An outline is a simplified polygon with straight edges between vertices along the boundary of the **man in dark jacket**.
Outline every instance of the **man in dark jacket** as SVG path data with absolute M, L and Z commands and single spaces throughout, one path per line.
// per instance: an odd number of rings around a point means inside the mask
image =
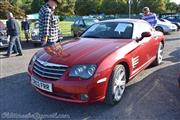
M 29 36 L 30 22 L 28 20 L 27 15 L 25 18 L 21 23 L 22 30 L 23 30 L 25 35 L 26 41 L 27 43 L 29 40 Z
M 10 37 L 10 40 L 7 53 L 5 56 L 10 57 L 11 52 L 14 46 L 18 47 L 17 48 L 17 50 L 19 54 L 15 56 L 22 56 L 22 49 L 21 44 L 19 38 L 20 30 L 19 26 L 17 22 L 13 16 L 14 15 L 10 12 L 8 13 L 7 14 L 8 21 L 6 22 L 7 28 L 7 35 L 11 36 Z

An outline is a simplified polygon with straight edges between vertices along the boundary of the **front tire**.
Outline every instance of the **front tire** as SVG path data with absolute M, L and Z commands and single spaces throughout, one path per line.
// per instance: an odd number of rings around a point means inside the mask
M 118 65 L 114 68 L 114 69 L 108 84 L 108 86 L 106 94 L 106 100 L 105 100 L 107 104 L 114 105 L 120 102 L 120 101 L 125 90 L 126 84 L 126 70 L 124 66 L 125 65 L 120 64 Z
M 159 31 L 163 33 L 164 33 L 164 31 L 162 27 L 158 26 L 154 28 L 157 30 L 155 31 Z
M 162 63 L 163 59 L 163 54 L 164 46 L 162 42 L 160 42 L 157 53 L 155 61 L 154 60 L 153 65 L 157 66 L 158 65 Z

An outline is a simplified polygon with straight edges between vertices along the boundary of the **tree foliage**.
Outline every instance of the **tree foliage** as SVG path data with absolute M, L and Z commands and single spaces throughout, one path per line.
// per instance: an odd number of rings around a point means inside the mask
M 142 8 L 146 6 L 149 7 L 152 12 L 160 13 L 164 13 L 166 9 L 165 0 L 140 0 L 139 3 L 140 1 L 139 7 Z
M 0 9 L 1 7 L 0 12 L 1 19 L 4 18 L 6 18 L 6 13 L 8 12 L 12 12 L 15 17 L 18 18 L 23 18 L 21 17 L 25 16 L 25 12 L 23 10 L 16 6 L 13 6 L 10 2 L 6 0 L 2 0 L 1 2 L 0 0 Z
M 125 0 L 103 0 L 102 3 L 100 10 L 106 14 L 123 14 L 128 13 L 128 8 L 127 1 Z
M 60 4 L 58 6 L 56 10 L 56 14 L 59 15 L 87 15 L 103 13 L 108 14 L 127 14 L 128 12 L 128 0 L 62 0 Z M 14 13 L 16 17 L 20 18 L 26 14 L 28 14 L 37 13 L 42 5 L 44 4 L 44 0 L 0 0 L 0 12 L 1 18 L 5 18 L 5 12 L 10 11 Z M 135 13 L 137 14 L 141 12 L 142 12 L 142 8 L 146 6 L 150 8 L 151 11 L 156 13 L 173 12 L 180 12 L 180 5 L 175 4 L 177 3 L 170 2 L 170 0 L 131 0 L 131 4 L 132 12 L 130 13 Z
M 58 15 L 73 15 L 74 14 L 75 4 L 76 0 L 62 0 L 59 6 L 57 7 L 56 12 Z
M 102 1 L 103 0 L 76 0 L 75 5 L 75 13 L 78 15 L 86 15 L 95 14 L 99 11 L 99 7 Z

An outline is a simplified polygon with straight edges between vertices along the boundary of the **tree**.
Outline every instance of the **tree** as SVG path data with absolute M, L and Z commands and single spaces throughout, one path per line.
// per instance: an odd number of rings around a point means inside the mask
M 142 8 L 138 7 L 140 6 L 140 0 L 131 0 L 131 6 L 132 10 L 131 8 L 132 12 L 132 13 L 137 14 L 141 12 L 142 12 Z
M 139 6 L 141 9 L 146 6 L 149 7 L 152 12 L 159 13 L 164 13 L 166 10 L 166 6 L 165 1 L 168 1 L 166 0 L 140 0 L 139 3 L 140 1 Z
M 6 12 L 12 12 L 16 19 L 17 18 L 23 18 L 25 16 L 25 12 L 21 9 L 16 6 L 13 6 L 10 2 L 6 0 L 2 0 L 1 2 L 0 0 L 0 6 L 1 10 L 0 8 L 0 14 L 1 18 L 5 19 L 6 17 Z
M 75 5 L 75 13 L 78 15 L 86 15 L 97 14 L 99 10 L 100 5 L 102 1 L 103 0 L 76 0 Z
M 102 3 L 100 11 L 105 13 L 106 14 L 123 14 L 128 13 L 128 5 L 126 0 L 103 0 Z
M 38 13 L 40 9 L 44 2 L 44 0 L 33 0 L 31 6 L 31 13 Z
M 166 4 L 167 10 L 169 10 L 171 12 L 178 12 L 178 5 L 177 4 L 173 2 L 170 2 Z
M 75 4 L 76 0 L 63 0 L 60 4 L 56 10 L 56 13 L 59 15 L 74 15 Z

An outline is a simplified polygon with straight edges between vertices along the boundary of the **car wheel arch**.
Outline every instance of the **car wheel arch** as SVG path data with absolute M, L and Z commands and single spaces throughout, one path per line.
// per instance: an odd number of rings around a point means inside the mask
M 122 64 L 125 68 L 127 74 L 126 78 L 127 76 L 127 83 L 129 81 L 130 75 L 131 71 L 130 73 L 131 69 L 130 71 L 130 65 L 129 67 L 128 61 L 124 60 L 120 60 L 122 61 L 117 61 L 119 62 L 115 63 L 112 69 L 111 73 L 111 75 L 113 71 L 116 66 Z
M 113 95 L 112 90 L 112 86 L 113 88 L 112 84 L 114 83 L 111 83 L 115 80 L 111 78 L 113 77 L 111 76 L 113 76 L 115 71 L 116 71 L 117 66 L 123 66 L 124 67 L 126 72 L 125 71 L 126 80 L 126 84 L 129 80 L 129 67 L 127 63 L 123 61 L 119 62 L 117 65 L 116 63 L 114 68 L 113 66 L 113 69 L 111 73 L 111 75 L 108 81 L 107 80 L 108 83 L 106 88 L 105 101 L 106 104 L 113 105 L 117 104 L 119 101 L 113 102 L 112 95 Z
M 164 30 L 162 26 L 157 26 L 154 28 L 158 31 L 164 32 Z

